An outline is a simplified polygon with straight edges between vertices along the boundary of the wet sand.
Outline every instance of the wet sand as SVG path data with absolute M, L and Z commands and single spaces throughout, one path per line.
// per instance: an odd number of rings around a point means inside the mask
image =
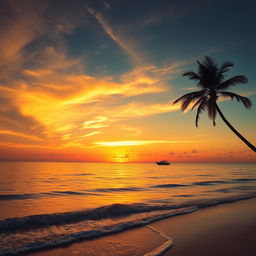
M 256 199 L 252 199 L 201 209 L 195 212 L 166 219 L 152 223 L 151 226 L 173 239 L 174 245 L 162 255 L 167 256 L 236 256 L 240 255 L 247 256 L 254 255 L 256 251 Z M 138 228 L 96 239 L 78 242 L 65 247 L 58 248 L 40 252 L 35 252 L 28 255 L 39 256 L 65 256 L 69 255 L 84 256 L 140 256 L 145 255 L 153 251 L 166 242 L 165 238 L 144 225 L 143 227 Z
M 173 238 L 174 242 L 174 246 L 163 255 L 166 256 L 216 256 L 248 256 L 255 255 L 256 251 L 256 199 L 253 199 L 227 204 L 214 207 L 206 208 L 185 216 L 178 216 L 174 219 L 162 220 L 152 225 L 161 230 Z

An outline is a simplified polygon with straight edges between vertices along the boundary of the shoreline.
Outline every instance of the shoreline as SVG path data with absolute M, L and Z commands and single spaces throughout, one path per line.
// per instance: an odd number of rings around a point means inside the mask
M 172 248 L 162 255 L 165 256 L 206 256 L 228 256 L 226 255 L 239 256 L 243 255 L 248 256 L 253 255 L 255 251 L 256 235 L 256 199 L 243 200 L 232 203 L 224 204 L 213 207 L 205 208 L 184 216 L 178 216 L 174 219 L 162 220 L 152 225 L 173 237 L 174 245 Z
M 153 222 L 149 225 L 173 240 L 173 244 L 168 242 L 164 237 L 158 234 L 146 226 L 135 228 L 121 232 L 93 239 L 79 241 L 69 245 L 42 251 L 28 253 L 22 255 L 41 256 L 66 256 L 70 255 L 79 256 L 101 255 L 108 256 L 143 256 L 147 255 L 180 256 L 230 255 L 234 256 L 243 255 L 252 255 L 249 253 L 254 251 L 254 245 L 256 242 L 256 198 L 249 199 L 202 208 L 192 213 L 171 217 Z M 165 253 L 160 253 L 161 245 Z M 164 243 L 167 247 L 163 248 Z M 172 247 L 167 250 L 168 247 Z

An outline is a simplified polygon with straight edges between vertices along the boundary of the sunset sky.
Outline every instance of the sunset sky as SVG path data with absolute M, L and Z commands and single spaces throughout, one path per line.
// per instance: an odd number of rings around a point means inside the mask
M 221 101 L 219 105 L 226 117 L 252 144 L 256 144 L 256 61 L 255 5 L 254 1 L 182 0 L 173 1 L 149 0 L 87 0 L 59 1 L 25 0 L 7 1 L 1 0 L 0 5 L 0 147 L 0 160 L 138 162 L 147 162 L 165 159 L 175 162 L 256 162 L 256 156 L 244 143 L 237 138 L 218 117 L 217 124 L 214 128 L 206 113 L 201 114 L 199 128 L 195 127 L 195 111 L 181 112 L 178 105 L 172 105 L 173 101 L 182 95 L 196 89 L 193 83 L 181 74 L 188 70 L 197 70 L 196 61 L 202 59 L 207 55 L 212 57 L 220 64 L 228 59 L 236 64 L 226 76 L 243 75 L 248 77 L 249 82 L 233 88 L 230 91 L 249 97 L 253 104 L 252 110 L 245 109 L 241 103 L 229 101 Z

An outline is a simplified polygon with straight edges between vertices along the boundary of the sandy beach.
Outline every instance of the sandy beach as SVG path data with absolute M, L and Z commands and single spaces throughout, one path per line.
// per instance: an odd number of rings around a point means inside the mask
M 204 255 L 210 256 L 221 255 L 225 256 L 229 255 L 236 256 L 240 255 L 247 256 L 254 255 L 255 251 L 256 235 L 256 200 L 254 199 L 229 204 L 221 205 L 200 210 L 194 213 L 177 217 L 172 219 L 164 220 L 154 224 L 153 226 L 161 230 L 172 237 L 174 241 L 174 246 L 163 255 L 182 256 L 191 256 L 195 255 L 199 256 Z
M 256 199 L 250 199 L 197 210 L 196 212 L 165 219 L 150 224 L 150 226 L 172 238 L 174 243 L 172 247 L 165 251 L 164 256 L 182 256 L 221 255 L 225 256 L 230 255 L 234 256 L 243 255 L 253 255 L 255 251 L 256 235 Z M 138 228 L 100 238 L 87 241 L 81 241 L 68 246 L 30 254 L 34 256 L 82 255 L 85 256 L 94 255 L 109 256 L 114 255 L 127 256 L 131 255 L 136 256 L 149 255 L 153 255 L 161 245 L 167 241 L 162 236 L 145 226 Z

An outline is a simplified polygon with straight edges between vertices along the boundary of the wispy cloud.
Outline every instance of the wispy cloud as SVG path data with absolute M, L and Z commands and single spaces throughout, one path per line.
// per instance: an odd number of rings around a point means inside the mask
M 102 116 L 98 116 L 93 119 L 94 120 L 85 121 L 84 124 L 83 128 L 86 129 L 96 129 L 106 127 L 108 126 L 105 124 L 108 119 L 107 117 Z
M 141 134 L 142 132 L 142 130 L 140 128 L 128 126 L 121 126 L 120 128 L 123 130 L 128 132 L 128 136 L 136 136 Z
M 249 90 L 251 91 L 243 92 L 242 91 L 241 95 L 246 97 L 256 95 L 256 90 Z
M 42 141 L 43 139 L 39 137 L 27 134 L 21 133 L 22 132 L 17 132 L 10 130 L 0 130 L 0 135 L 8 135 L 24 138 L 35 141 Z
M 125 34 L 124 27 L 122 30 L 117 28 L 114 29 L 107 21 L 104 17 L 102 13 L 91 8 L 88 8 L 88 12 L 92 14 L 96 19 L 102 27 L 106 34 L 119 46 L 128 54 L 135 63 L 140 64 L 142 64 L 141 63 L 143 59 L 141 56 L 141 52 L 135 50 L 132 41 L 125 36 Z
M 108 77 L 102 78 L 70 72 L 70 67 L 72 72 L 76 66 L 79 70 L 82 64 L 78 60 L 70 59 L 62 52 L 57 51 L 54 47 L 49 47 L 45 49 L 44 54 L 37 55 L 39 64 L 34 67 L 29 69 L 25 68 L 21 72 L 22 81 L 18 80 L 13 80 L 11 86 L 1 85 L 0 90 L 4 91 L 5 95 L 2 101 L 5 110 L 1 113 L 2 126 L 5 130 L 9 129 L 12 134 L 16 136 L 28 136 L 32 135 L 39 138 L 45 138 L 45 143 L 51 142 L 52 145 L 61 145 L 65 141 L 65 145 L 80 146 L 85 143 L 85 139 L 101 133 L 103 129 L 117 121 L 121 120 L 153 115 L 178 110 L 178 106 L 171 106 L 169 102 L 152 103 L 145 101 L 141 102 L 134 100 L 127 100 L 123 102 L 122 99 L 126 98 L 130 98 L 141 95 L 154 94 L 165 92 L 167 88 L 158 77 L 145 73 L 145 68 L 138 68 L 121 75 L 119 82 L 115 82 Z M 109 100 L 113 95 L 118 95 L 113 106 Z M 89 133 L 85 132 L 86 128 L 93 131 Z M 17 126 L 18 119 L 22 122 Z M 150 69 L 157 69 L 155 66 Z
M 120 135 L 137 137 L 143 134 L 143 128 L 120 124 L 120 122 L 179 110 L 178 106 L 173 106 L 165 100 L 154 97 L 170 91 L 170 86 L 166 84 L 166 80 L 171 78 L 181 72 L 180 67 L 185 64 L 180 62 L 159 66 L 146 63 L 143 52 L 137 47 L 136 40 L 120 27 L 111 25 L 101 13 L 89 8 L 90 13 L 102 27 L 106 34 L 120 47 L 126 52 L 133 62 L 133 68 L 113 77 L 111 75 L 98 77 L 88 73 L 86 67 L 88 61 L 81 57 L 71 57 L 62 36 L 71 36 L 75 29 L 79 24 L 79 19 L 71 15 L 69 20 L 63 15 L 59 14 L 49 21 L 45 17 L 48 4 L 36 4 L 32 1 L 28 1 L 29 4 L 24 6 L 17 1 L 8 7 L 14 10 L 13 20 L 0 25 L 5 35 L 0 41 L 0 51 L 2 55 L 0 62 L 0 136 L 3 147 L 14 148 L 39 148 L 43 149 L 76 148 L 83 148 L 100 145 L 94 144 L 95 140 L 104 138 L 105 131 L 110 130 L 112 125 L 118 127 Z M 129 145 L 144 145 L 156 143 L 179 143 L 174 141 L 170 142 L 164 140 L 154 141 L 133 140 L 122 143 Z M 140 96 L 148 96 L 156 99 L 149 101 Z M 105 4 L 107 9 L 112 8 L 109 4 Z
M 197 141 L 191 140 L 192 141 L 186 140 L 136 140 L 134 141 L 104 141 L 96 142 L 93 144 L 100 146 L 112 147 L 121 146 L 137 146 L 153 144 L 169 144 L 186 143 L 193 143 Z
M 101 133 L 101 131 L 93 131 L 95 132 L 91 132 L 83 135 L 80 137 L 90 137 Z
M 11 1 L 5 8 L 6 13 L 11 10 L 13 18 L 8 20 L 4 20 L 1 25 L 1 32 L 2 36 L 0 40 L 0 79 L 8 78 L 10 74 L 19 70 L 22 64 L 23 60 L 25 47 L 36 38 L 42 36 L 45 32 L 46 26 L 41 17 L 41 14 L 44 9 L 44 6 L 39 4 L 36 9 L 34 4 L 24 5 L 19 1 Z

